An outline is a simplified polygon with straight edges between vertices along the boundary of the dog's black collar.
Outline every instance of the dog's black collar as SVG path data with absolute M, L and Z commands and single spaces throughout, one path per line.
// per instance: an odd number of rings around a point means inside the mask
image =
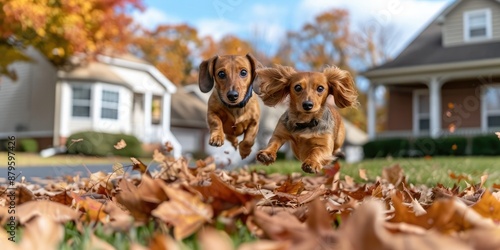
M 313 119 L 309 122 L 301 123 L 295 123 L 294 129 L 297 130 L 303 130 L 303 129 L 316 127 L 319 123 L 317 119 Z
M 250 84 L 250 85 L 244 98 L 240 103 L 236 104 L 230 104 L 224 101 L 220 94 L 219 92 L 219 98 L 224 105 L 229 108 L 241 108 L 245 107 L 248 102 L 252 96 L 253 88 L 253 84 Z

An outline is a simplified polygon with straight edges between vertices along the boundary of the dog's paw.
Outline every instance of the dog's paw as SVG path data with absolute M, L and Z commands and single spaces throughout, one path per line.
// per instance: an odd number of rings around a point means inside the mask
M 212 134 L 209 141 L 209 144 L 212 146 L 220 147 L 221 146 L 224 144 L 224 139 L 225 139 L 223 134 Z
M 305 161 L 304 161 L 301 167 L 304 172 L 309 173 L 318 173 L 322 168 L 321 164 L 320 164 L 317 162 L 311 160 L 307 160 Z
M 262 150 L 260 151 L 259 151 L 256 158 L 258 159 L 256 160 L 262 163 L 262 164 L 267 165 L 274 163 L 276 159 L 276 154 L 273 154 L 269 152 Z
M 253 145 L 244 141 L 242 141 L 239 145 L 239 150 L 241 158 L 244 159 L 251 153 L 251 149 Z

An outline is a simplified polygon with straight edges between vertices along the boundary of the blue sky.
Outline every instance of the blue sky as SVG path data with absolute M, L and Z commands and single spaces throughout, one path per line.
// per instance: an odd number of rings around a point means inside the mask
M 143 13 L 134 12 L 134 18 L 147 27 L 152 28 L 161 23 L 187 23 L 197 28 L 202 35 L 210 35 L 217 39 L 230 33 L 246 39 L 257 39 L 271 47 L 277 46 L 288 30 L 297 30 L 307 22 L 312 20 L 318 14 L 332 8 L 343 8 L 350 11 L 353 28 L 369 22 L 384 26 L 393 26 L 395 37 L 393 54 L 397 54 L 427 23 L 454 0 L 287 0 L 187 0 L 183 1 L 175 0 L 143 0 L 147 8 Z

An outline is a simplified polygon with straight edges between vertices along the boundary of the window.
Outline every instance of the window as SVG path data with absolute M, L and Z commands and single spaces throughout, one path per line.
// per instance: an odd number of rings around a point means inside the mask
M 486 89 L 484 98 L 485 102 L 486 123 L 488 128 L 496 127 L 500 127 L 500 86 L 496 86 L 498 87 L 487 87 Z
M 491 19 L 491 11 L 488 9 L 484 9 L 482 10 L 477 10 L 464 12 L 464 39 L 467 41 L 481 40 L 491 38 L 492 34 Z
M 119 93 L 117 91 L 103 90 L 102 93 L 102 99 L 101 118 L 112 119 L 117 120 L 118 118 L 119 97 Z
M 91 107 L 91 91 L 90 87 L 80 86 L 73 86 L 72 89 L 72 116 L 75 117 L 90 117 Z
M 159 96 L 153 96 L 152 103 L 152 124 L 158 125 L 159 123 L 160 125 L 162 114 L 162 106 L 161 97 Z
M 414 115 L 415 123 L 414 123 L 416 126 L 418 131 L 429 131 L 430 127 L 430 102 L 429 93 L 426 91 L 419 91 L 414 93 L 414 106 L 415 104 L 414 110 L 415 114 Z

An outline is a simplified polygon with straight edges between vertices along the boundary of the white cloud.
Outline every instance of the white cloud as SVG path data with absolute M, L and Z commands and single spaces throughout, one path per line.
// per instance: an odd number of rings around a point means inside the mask
M 159 9 L 153 7 L 149 7 L 144 11 L 143 12 L 135 10 L 132 14 L 132 16 L 135 21 L 145 27 L 149 29 L 153 29 L 157 27 L 158 25 L 163 24 L 179 23 L 182 22 L 179 18 L 172 16 L 166 14 L 166 13 Z
M 211 19 L 203 19 L 196 21 L 195 25 L 199 32 L 200 36 L 205 36 L 210 35 L 216 40 L 220 40 L 224 35 L 231 34 L 239 35 L 242 28 L 241 25 L 235 23 L 224 19 L 218 18 Z

